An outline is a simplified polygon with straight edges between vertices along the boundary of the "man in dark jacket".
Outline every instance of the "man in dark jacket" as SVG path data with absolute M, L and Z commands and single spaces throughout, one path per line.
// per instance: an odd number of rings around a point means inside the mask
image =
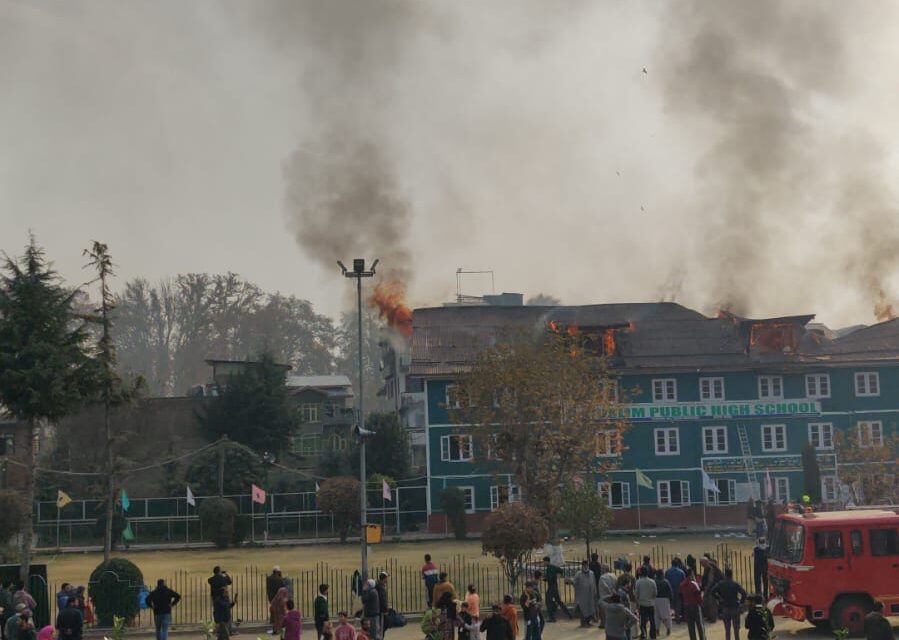
M 371 637 L 375 640 L 380 640 L 380 621 L 381 615 L 379 598 L 375 580 L 369 578 L 363 585 L 363 591 L 361 597 L 363 608 L 363 617 L 369 621 L 371 632 Z
M 172 608 L 180 602 L 181 597 L 178 593 L 167 587 L 164 579 L 158 579 L 157 586 L 147 597 L 147 603 L 153 610 L 156 633 L 156 640 L 167 640 L 168 636 L 168 630 L 171 624 L 172 615 Z
M 217 595 L 226 587 L 231 585 L 232 581 L 227 572 L 222 571 L 220 567 L 216 566 L 213 570 L 213 574 L 207 581 L 210 586 L 211 597 L 214 602 Z
M 66 607 L 57 615 L 56 626 L 59 640 L 80 640 L 82 636 L 83 621 L 83 617 L 77 606 L 77 598 L 70 598 Z
M 330 618 L 328 596 L 329 584 L 320 584 L 317 595 L 313 603 L 313 619 L 317 634 L 315 640 L 319 640 L 321 638 L 324 625 Z
M 731 630 L 733 628 L 734 640 L 739 640 L 740 618 L 740 609 L 748 596 L 742 586 L 733 579 L 733 571 L 728 566 L 725 570 L 723 579 L 711 588 L 710 595 L 718 599 L 720 603 L 720 615 L 724 623 L 726 640 L 731 640 Z
M 883 603 L 879 601 L 874 601 L 873 610 L 864 617 L 864 631 L 866 640 L 893 640 L 894 636 L 891 624 L 883 615 L 882 611 L 884 607 Z
M 559 584 L 559 578 L 564 576 L 561 568 L 553 564 L 549 556 L 543 557 L 544 569 L 544 579 L 547 583 L 546 598 L 548 617 L 549 622 L 556 622 L 556 612 L 560 609 L 565 613 L 568 619 L 572 619 L 573 616 L 561 598 Z
M 760 537 L 756 545 L 753 550 L 753 568 L 755 593 L 761 594 L 764 598 L 768 596 L 768 546 L 764 537 Z
M 486 633 L 486 640 L 515 640 L 515 636 L 509 623 L 501 613 L 501 608 L 499 604 L 493 604 L 491 608 L 491 615 L 481 622 L 480 626 L 480 630 Z
M 271 574 L 266 577 L 266 593 L 268 602 L 272 601 L 280 588 L 286 586 L 284 578 L 279 566 L 274 566 Z
M 381 640 L 385 637 L 386 629 L 386 619 L 388 612 L 387 577 L 389 577 L 388 573 L 382 571 L 379 575 L 378 580 L 375 587 L 378 594 L 380 614 L 380 636 Z

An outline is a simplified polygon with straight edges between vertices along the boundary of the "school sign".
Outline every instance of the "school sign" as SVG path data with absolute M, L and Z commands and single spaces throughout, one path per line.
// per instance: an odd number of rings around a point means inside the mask
M 624 419 L 634 422 L 659 420 L 660 421 L 708 419 L 727 419 L 802 416 L 812 416 L 821 414 L 820 402 L 816 400 L 804 399 L 785 401 L 757 401 L 705 402 L 626 404 L 611 411 L 606 415 L 611 419 Z

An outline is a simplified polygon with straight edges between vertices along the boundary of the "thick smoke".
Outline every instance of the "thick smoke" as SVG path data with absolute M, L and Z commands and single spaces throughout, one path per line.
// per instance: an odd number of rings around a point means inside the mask
M 855 88 L 853 81 L 860 67 L 848 45 L 866 30 L 857 15 L 860 4 L 758 0 L 750 2 L 710 2 L 698 1 L 673 4 L 661 51 L 669 66 L 662 78 L 668 109 L 708 145 L 696 170 L 698 194 L 692 203 L 702 235 L 689 276 L 707 282 L 708 302 L 741 313 L 782 310 L 818 309 L 826 296 L 835 302 L 842 286 L 856 291 L 869 306 L 884 293 L 885 282 L 897 266 L 894 196 L 882 178 L 883 151 L 865 131 L 863 123 L 841 111 L 843 101 Z

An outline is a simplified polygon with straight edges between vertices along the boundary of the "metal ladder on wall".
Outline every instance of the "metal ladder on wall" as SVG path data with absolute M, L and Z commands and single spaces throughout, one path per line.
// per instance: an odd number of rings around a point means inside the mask
M 759 494 L 752 497 L 756 498 L 761 498 L 761 488 L 751 452 L 751 448 L 749 439 L 745 424 L 737 424 L 737 431 L 747 477 L 750 484 L 751 491 L 757 490 Z

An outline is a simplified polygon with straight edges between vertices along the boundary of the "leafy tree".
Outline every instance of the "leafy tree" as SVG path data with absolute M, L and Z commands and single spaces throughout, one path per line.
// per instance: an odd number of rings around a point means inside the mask
M 255 363 L 248 362 L 243 371 L 230 377 L 226 385 L 218 388 L 218 393 L 209 403 L 201 422 L 208 436 L 215 439 L 224 435 L 259 452 L 279 452 L 284 448 L 295 425 L 295 416 L 285 383 L 285 371 L 275 363 L 271 354 L 263 353 Z
M 359 527 L 361 519 L 360 498 L 360 483 L 357 479 L 350 477 L 335 477 L 324 480 L 321 484 L 317 496 L 317 505 L 320 510 L 333 516 L 335 526 L 338 530 L 341 542 L 345 543 L 351 529 L 355 526 Z
M 534 508 L 519 502 L 502 504 L 498 509 L 487 516 L 481 538 L 483 552 L 499 559 L 513 594 L 520 576 L 534 549 L 542 547 L 548 539 L 549 532 L 546 524 L 540 513 Z
M 457 487 L 449 487 L 441 492 L 440 497 L 440 505 L 442 510 L 450 522 L 454 535 L 457 540 L 466 539 L 467 531 L 465 500 L 464 493 Z
M 896 467 L 896 453 L 899 449 L 899 433 L 896 429 L 896 424 L 883 424 L 882 443 L 868 431 L 853 428 L 845 432 L 839 431 L 835 433 L 835 451 L 839 464 L 838 474 L 840 482 L 848 486 L 851 500 L 857 505 L 889 504 L 899 502 L 899 484 Z
M 811 444 L 807 442 L 802 449 L 801 456 L 803 476 L 804 495 L 808 495 L 812 504 L 816 505 L 821 503 L 821 475 L 816 453 L 815 449 Z
M 342 450 L 332 449 L 326 450 L 319 455 L 316 467 L 317 475 L 327 478 L 342 476 L 357 476 L 359 473 L 359 459 L 358 446 L 353 444 Z M 368 451 L 371 450 L 367 448 L 367 461 L 368 459 Z
M 235 530 L 235 524 L 238 513 L 237 507 L 232 500 L 225 498 L 209 498 L 201 502 L 199 509 L 199 515 L 202 529 L 208 540 L 212 541 L 219 549 L 227 548 L 234 538 Z
M 580 486 L 576 483 L 566 486 L 562 494 L 562 502 L 559 518 L 561 526 L 568 528 L 571 533 L 584 539 L 586 546 L 586 557 L 590 558 L 591 550 L 591 542 L 607 530 L 612 521 L 612 511 L 605 500 L 596 490 L 594 484 L 583 482 Z
M 224 451 L 224 476 L 223 489 L 225 494 L 233 495 L 246 493 L 248 487 L 254 483 L 258 485 L 265 483 L 267 479 L 267 467 L 254 457 L 239 449 L 229 448 Z M 218 495 L 219 487 L 219 455 L 217 451 L 209 451 L 193 458 L 185 473 L 185 480 L 197 495 L 206 496 Z M 184 484 L 178 484 L 177 495 L 184 495 Z
M 606 393 L 615 382 L 606 369 L 606 358 L 598 354 L 610 350 L 613 337 L 606 332 L 596 335 L 579 333 L 575 326 L 562 331 L 551 324 L 551 329 L 537 334 L 520 332 L 499 336 L 495 345 L 484 349 L 456 388 L 451 390 L 450 419 L 473 435 L 480 451 L 491 454 L 497 471 L 511 474 L 521 489 L 522 500 L 537 509 L 546 520 L 552 537 L 556 537 L 564 487 L 572 482 L 575 476 L 604 473 L 617 464 L 617 460 L 597 457 L 598 433 L 620 445 L 622 433 L 630 426 L 622 419 L 617 394 Z
M 35 482 L 36 452 L 33 445 L 40 437 L 41 426 L 50 421 L 57 421 L 78 408 L 85 398 L 92 396 L 96 388 L 96 367 L 87 350 L 88 335 L 82 323 L 73 318 L 73 303 L 76 292 L 63 287 L 45 260 L 43 251 L 32 236 L 22 258 L 6 258 L 4 268 L 5 273 L 0 281 L 0 404 L 16 418 L 27 423 L 32 437 L 26 439 L 26 457 L 31 465 L 22 491 L 25 504 L 22 514 L 21 571 L 23 578 L 29 574 L 33 538 L 32 517 Z
M 140 609 L 137 595 L 144 582 L 143 574 L 135 564 L 124 558 L 114 558 L 98 565 L 90 575 L 88 593 L 93 603 L 99 626 L 112 627 L 114 617 L 120 616 L 129 621 L 136 617 Z
M 0 546 L 5 546 L 10 539 L 22 532 L 23 522 L 23 513 L 25 510 L 24 500 L 18 491 L 8 490 L 2 490 L 0 493 L 0 512 L 3 516 L 0 520 Z
M 366 460 L 367 470 L 373 473 L 380 473 L 388 475 L 394 478 L 406 478 L 410 476 L 411 454 L 408 432 L 401 426 L 395 413 L 372 413 L 366 417 L 366 428 L 376 433 L 367 440 L 366 453 Z

